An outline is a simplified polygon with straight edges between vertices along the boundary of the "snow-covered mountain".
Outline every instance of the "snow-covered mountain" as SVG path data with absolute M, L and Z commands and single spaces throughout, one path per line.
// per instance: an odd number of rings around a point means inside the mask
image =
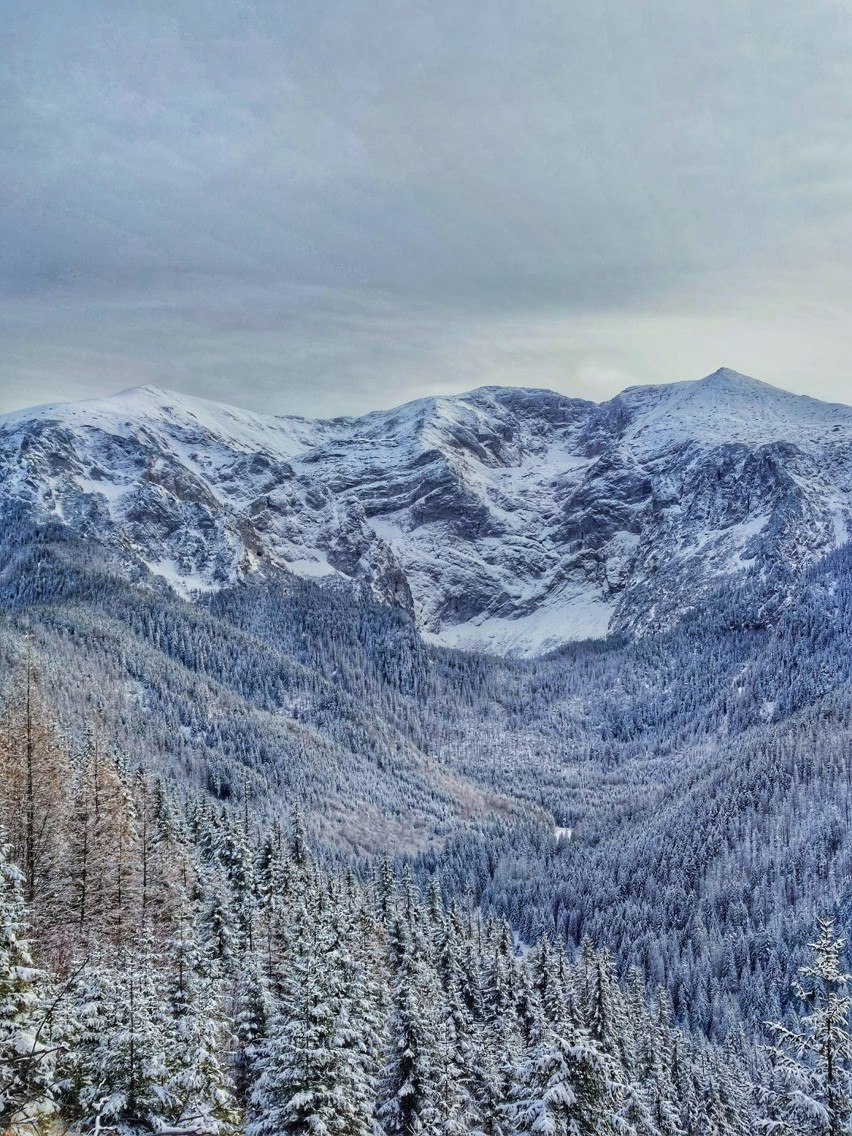
M 0 517 L 22 509 L 39 520 L 56 519 L 109 546 L 140 579 L 149 572 L 185 596 L 215 589 L 256 574 L 284 573 L 358 586 L 380 600 L 411 609 L 425 638 L 440 644 L 530 655 L 577 638 L 670 625 L 728 578 L 750 567 L 793 573 L 843 542 L 852 531 L 852 408 L 796 396 L 725 369 L 699 381 L 632 388 L 601 405 L 540 390 L 487 387 L 458 397 L 424 399 L 390 411 L 324 421 L 262 416 L 151 387 L 136 388 L 107 399 L 37 408 L 0 417 Z

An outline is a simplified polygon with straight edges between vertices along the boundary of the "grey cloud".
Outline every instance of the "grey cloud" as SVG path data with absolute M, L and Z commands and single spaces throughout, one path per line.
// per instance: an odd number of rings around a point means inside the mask
M 749 341 L 723 297 L 739 293 L 763 321 L 750 273 L 760 262 L 767 282 L 777 278 L 773 258 L 799 232 L 844 233 L 835 257 L 852 252 L 843 226 L 852 187 L 852 23 L 845 5 L 828 0 L 763 4 L 724 0 L 705 5 L 619 0 L 510 3 L 506 0 L 247 3 L 234 0 L 127 5 L 48 1 L 8 11 L 0 90 L 0 285 L 8 300 L 0 317 L 7 405 L 20 402 L 23 387 L 87 391 L 134 376 L 217 396 L 238 377 L 248 400 L 368 407 L 371 399 L 480 378 L 585 382 L 584 373 L 652 379 L 666 369 L 666 348 L 652 345 L 654 329 L 688 325 L 696 305 L 717 305 L 722 360 L 745 369 L 728 351 Z M 784 324 L 799 312 L 813 275 L 785 262 Z M 852 284 L 842 273 L 833 280 L 833 302 L 842 303 Z M 841 355 L 842 329 L 831 323 L 831 358 Z M 626 360 L 618 338 L 635 345 L 636 359 Z

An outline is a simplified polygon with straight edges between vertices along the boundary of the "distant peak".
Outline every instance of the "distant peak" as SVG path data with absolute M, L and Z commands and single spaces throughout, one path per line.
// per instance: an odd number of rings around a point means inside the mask
M 717 385 L 721 384 L 732 385 L 750 385 L 769 386 L 767 384 L 730 368 L 725 367 L 721 367 L 698 382 L 708 385 Z
M 107 401 L 134 403 L 154 401 L 158 403 L 166 402 L 191 404 L 198 403 L 205 403 L 210 401 L 200 397 L 173 390 L 153 384 L 141 384 L 120 391 L 108 397 Z
M 140 384 L 117 392 L 110 397 L 118 399 L 132 398 L 138 396 L 173 397 L 173 392 L 165 388 L 152 384 Z

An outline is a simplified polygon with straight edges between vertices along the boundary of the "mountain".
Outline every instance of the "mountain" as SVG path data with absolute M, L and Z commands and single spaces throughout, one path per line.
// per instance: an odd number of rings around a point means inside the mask
M 843 936 L 852 935 L 852 543 L 848 543 L 850 413 L 725 372 L 695 383 L 631 390 L 600 406 L 543 392 L 491 389 L 350 420 L 269 419 L 145 389 L 100 402 L 22 412 L 0 422 L 0 671 L 5 677 L 1 705 L 26 716 L 30 677 L 74 769 L 100 739 L 121 775 L 164 788 L 199 838 L 208 818 L 243 837 L 274 835 L 297 806 L 317 855 L 368 876 L 381 856 L 399 857 L 419 885 L 437 879 L 446 897 L 509 920 L 520 943 L 549 936 L 573 949 L 585 939 L 608 948 L 622 977 L 634 967 L 650 989 L 666 988 L 677 1022 L 721 1042 L 783 1017 L 818 914 L 835 913 Z M 576 634 L 582 597 L 612 607 L 611 627 L 639 631 L 566 644 L 541 658 L 501 657 Z M 527 589 L 532 605 L 489 616 L 477 602 L 496 587 Z M 502 618 L 489 652 L 445 650 L 440 643 L 484 633 Z M 575 589 L 573 606 L 548 582 L 561 571 Z M 617 578 L 613 547 L 634 540 Z
M 845 542 L 852 531 L 852 409 L 790 394 L 724 368 L 699 381 L 631 388 L 602 405 L 539 390 L 486 387 L 458 397 L 424 399 L 389 411 L 323 421 L 258 415 L 147 386 L 99 400 L 37 408 L 0 417 L 0 517 L 20 510 L 36 524 L 53 520 L 104 546 L 132 579 L 160 581 L 182 597 L 196 597 L 250 578 L 303 577 L 356 588 L 359 594 L 412 613 L 423 638 L 435 644 L 530 656 L 574 640 L 622 630 L 644 632 L 671 627 L 727 581 L 749 569 L 775 578 L 782 592 L 804 567 Z

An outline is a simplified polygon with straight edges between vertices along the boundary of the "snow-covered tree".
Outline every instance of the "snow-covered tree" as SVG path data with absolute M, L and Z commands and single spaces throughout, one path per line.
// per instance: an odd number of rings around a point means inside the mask
M 162 1127 L 169 1119 L 166 1025 L 163 1010 L 163 992 L 158 986 L 149 944 L 143 941 L 133 952 L 109 950 L 92 959 L 75 984 L 70 1012 L 74 1026 L 65 1078 L 70 1099 L 69 1113 L 84 1128 L 116 1126 L 121 1132 L 134 1133 L 141 1128 Z
M 507 1110 L 516 1132 L 540 1133 L 544 1136 L 607 1136 L 613 1129 L 608 1072 L 603 1056 L 588 1036 L 578 1033 L 570 1038 L 546 1026 L 539 1039 L 529 1050 L 518 1067 Z
M 249 1101 L 261 1071 L 261 1064 L 274 1010 L 272 995 L 268 988 L 267 975 L 262 967 L 254 960 L 245 960 L 238 973 L 234 1004 L 234 1032 L 235 1048 L 232 1061 L 235 1096 L 244 1109 Z
M 58 1047 L 51 1035 L 48 1005 L 39 984 L 41 975 L 34 967 L 26 934 L 26 918 L 20 870 L 8 860 L 8 847 L 0 842 L 0 1125 L 15 1132 L 33 1131 L 39 1121 L 54 1112 L 54 1065 Z
M 383 1073 L 379 1088 L 379 1119 L 386 1136 L 417 1136 L 421 1133 L 438 1133 L 442 1114 L 441 1090 L 443 1065 L 446 1058 L 440 1008 L 441 1000 L 437 979 L 422 954 L 415 947 L 410 926 L 400 918 L 395 921 L 393 940 L 396 972 Z M 404 898 L 411 904 L 410 894 Z
M 168 952 L 170 977 L 164 1035 L 167 1076 L 164 1093 L 172 1127 L 211 1133 L 227 1133 L 235 1131 L 238 1117 L 227 1068 L 228 1034 L 222 1013 L 222 991 L 211 961 L 198 938 L 188 914 L 180 922 Z
M 258 1062 L 259 1074 L 251 1092 L 249 1136 L 277 1136 L 282 1133 L 298 1136 L 373 1136 L 374 1076 L 370 1054 L 371 1044 L 366 1034 L 357 995 L 359 987 L 353 980 L 347 946 L 334 928 L 317 923 L 303 906 L 300 913 L 290 955 L 284 962 L 277 1011 L 273 1017 Z
M 848 1131 L 852 1117 L 852 1037 L 849 1018 L 851 1000 L 848 991 L 850 975 L 845 972 L 841 959 L 846 941 L 836 933 L 834 919 L 821 917 L 818 921 L 819 937 L 809 945 L 814 958 L 801 969 L 794 993 L 807 1009 L 798 1027 L 775 1022 L 770 1027 L 775 1036 L 774 1046 L 769 1047 L 774 1083 L 765 1094 L 769 1108 L 762 1127 L 768 1132 L 804 1136 L 840 1136 Z

